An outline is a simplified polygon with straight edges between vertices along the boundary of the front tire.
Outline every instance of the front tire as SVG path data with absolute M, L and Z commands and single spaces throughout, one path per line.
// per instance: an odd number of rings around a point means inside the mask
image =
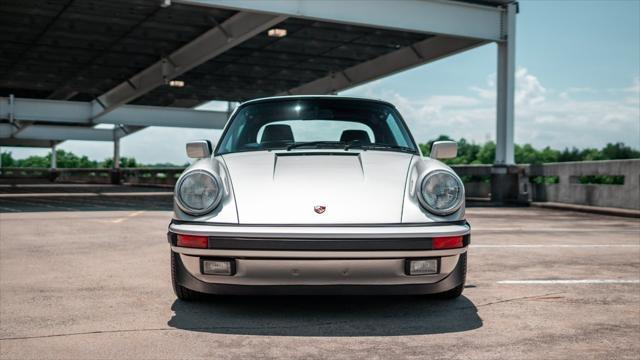
M 180 255 L 173 252 L 171 252 L 171 279 L 174 292 L 177 298 L 184 301 L 193 301 L 198 300 L 202 298 L 202 294 L 184 287 L 177 283 L 177 270 L 176 257 Z
M 457 298 L 461 296 L 463 292 L 466 280 L 467 266 L 467 254 L 466 252 L 460 255 L 460 259 L 459 260 L 461 263 L 463 275 L 463 279 L 462 283 L 454 288 L 444 292 L 436 294 L 436 298 L 445 299 L 449 300 Z

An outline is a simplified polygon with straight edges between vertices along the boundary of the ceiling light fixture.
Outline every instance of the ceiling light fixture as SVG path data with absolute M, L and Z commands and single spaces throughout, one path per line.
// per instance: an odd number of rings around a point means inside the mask
M 285 37 L 287 34 L 287 30 L 282 28 L 273 28 L 268 30 L 268 36 L 273 37 L 282 38 L 280 37 Z
M 185 83 L 184 81 L 180 80 L 173 80 L 169 81 L 169 86 L 173 87 L 177 87 L 178 88 L 184 87 Z

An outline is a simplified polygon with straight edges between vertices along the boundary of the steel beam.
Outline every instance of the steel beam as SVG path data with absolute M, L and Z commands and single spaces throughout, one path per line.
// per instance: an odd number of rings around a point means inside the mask
M 330 94 L 334 93 L 414 67 L 460 52 L 485 44 L 487 42 L 482 40 L 436 36 L 384 55 L 369 61 L 359 64 L 340 72 L 324 77 L 282 93 L 279 95 Z
M 273 14 L 283 14 L 288 16 L 363 26 L 463 37 L 494 41 L 501 41 L 501 15 L 504 9 L 493 6 L 486 6 L 456 1 L 434 0 L 419 1 L 413 0 L 383 0 L 364 2 L 360 0 L 342 0 L 329 3 L 325 0 L 176 0 L 177 3 Z
M 152 90 L 157 87 L 165 84 L 170 80 L 211 59 L 279 23 L 287 18 L 283 15 L 275 15 L 260 13 L 241 13 L 234 15 L 223 23 L 210 30 L 156 63 L 118 85 L 92 102 L 91 113 L 91 120 L 94 121 L 112 111 L 118 107 Z
M 23 139 L 32 140 L 47 140 L 47 147 L 51 147 L 51 141 L 77 140 L 98 141 L 112 141 L 114 130 L 108 129 L 100 129 L 78 126 L 37 125 L 32 125 L 12 136 L 13 129 L 11 124 L 2 123 L 0 126 L 0 135 L 3 139 L 3 145 L 6 145 L 5 138 L 12 137 L 19 144 Z M 121 135 L 120 130 L 117 130 L 119 136 Z
M 117 124 L 136 126 L 159 126 L 172 127 L 195 128 L 222 129 L 226 123 L 228 117 L 228 113 L 224 111 L 200 110 L 196 110 L 185 108 L 162 107 L 131 105 L 126 105 L 114 110 L 110 113 L 105 115 L 97 120 L 98 123 Z
M 0 138 L 8 138 L 12 135 L 16 128 L 13 124 L 5 123 L 0 123 Z
M 497 112 L 496 151 L 495 164 L 500 165 L 510 165 L 515 163 L 514 152 L 514 103 L 515 81 L 515 37 L 517 4 L 508 4 L 504 19 L 505 27 L 505 41 L 498 43 L 497 80 Z
M 26 147 L 45 148 L 49 148 L 51 145 L 51 141 L 47 140 L 32 140 L 26 139 L 4 138 L 0 138 L 0 146 L 17 147 Z M 0 128 L 1 128 L 3 124 L 0 124 Z
M 82 124 L 89 126 L 102 123 L 109 124 L 116 124 L 130 126 L 158 126 L 192 128 L 199 128 L 222 129 L 229 114 L 225 111 L 196 110 L 184 108 L 158 107 L 151 106 L 125 105 L 105 115 L 92 123 L 91 118 L 91 103 L 56 100 L 14 98 L 12 103 L 6 98 L 0 97 L 0 119 L 12 119 L 20 121 L 40 121 L 52 123 Z M 19 129 L 15 127 L 10 135 L 0 132 L 0 137 L 8 137 Z M 24 132 L 29 128 L 25 127 Z

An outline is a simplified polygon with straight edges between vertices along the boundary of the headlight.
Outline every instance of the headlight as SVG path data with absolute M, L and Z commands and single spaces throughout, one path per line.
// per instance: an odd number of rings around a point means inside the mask
M 441 170 L 437 170 L 428 174 L 422 181 L 420 192 L 420 198 L 421 202 L 426 209 L 431 212 L 438 215 L 448 215 L 458 210 L 462 203 L 464 196 L 464 187 L 457 177 L 447 171 Z
M 203 215 L 213 210 L 218 204 L 221 198 L 222 194 L 221 184 L 217 177 L 211 173 L 201 170 L 194 170 L 182 177 L 176 187 L 176 198 L 178 206 L 184 211 L 192 215 Z

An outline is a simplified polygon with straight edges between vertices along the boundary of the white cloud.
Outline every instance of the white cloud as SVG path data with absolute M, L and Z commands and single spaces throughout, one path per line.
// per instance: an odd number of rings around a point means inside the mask
M 610 90 L 598 90 L 591 88 L 575 87 L 559 90 L 545 88 L 541 80 L 525 68 L 517 68 L 516 75 L 515 106 L 516 126 L 516 143 L 531 143 L 537 147 L 550 146 L 556 148 L 573 147 L 600 147 L 609 142 L 622 142 L 635 147 L 640 147 L 640 78 L 635 78 L 629 87 L 617 89 L 618 95 L 611 97 Z M 365 95 L 389 100 L 396 105 L 407 121 L 418 141 L 424 142 L 441 134 L 447 134 L 455 138 L 464 138 L 478 142 L 484 142 L 488 137 L 495 138 L 495 101 L 496 97 L 495 74 L 488 76 L 486 84 L 469 86 L 472 96 L 466 96 L 450 94 L 415 98 L 410 98 L 389 90 L 381 90 L 381 86 L 375 85 L 367 87 Z M 573 94 L 585 94 L 589 94 L 589 100 L 574 99 Z
M 539 80 L 533 75 L 528 73 L 527 68 L 519 68 L 516 72 L 515 76 L 516 86 L 514 98 L 516 106 L 521 105 L 530 106 L 544 102 L 546 90 L 541 84 Z

